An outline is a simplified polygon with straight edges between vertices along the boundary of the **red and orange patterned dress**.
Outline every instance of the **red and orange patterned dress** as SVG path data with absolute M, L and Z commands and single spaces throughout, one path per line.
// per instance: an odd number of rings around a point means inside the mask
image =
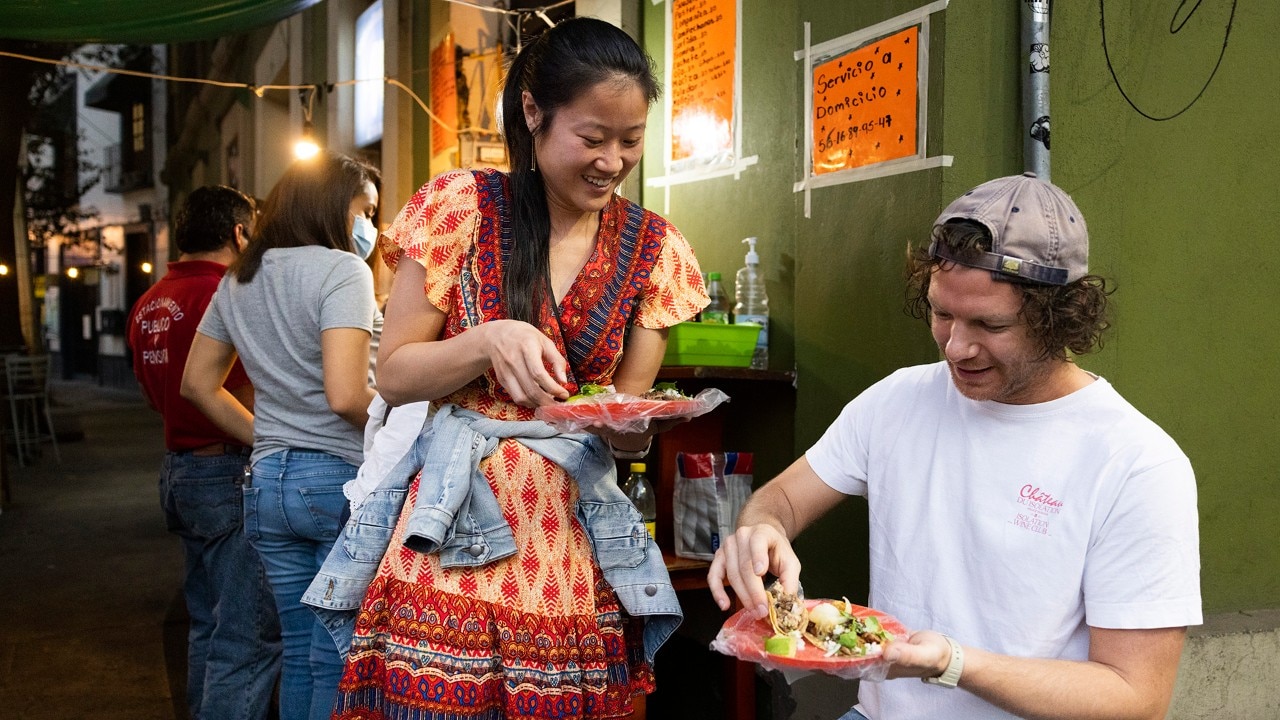
M 437 557 L 403 548 L 404 525 L 417 497 L 418 481 L 412 482 L 397 529 L 360 610 L 333 718 L 343 719 L 452 720 L 456 718 L 614 718 L 632 715 L 634 693 L 653 691 L 653 673 L 644 661 L 639 622 L 631 622 L 593 559 L 588 538 L 574 516 L 578 488 L 564 470 L 514 439 L 504 439 L 481 467 L 514 534 L 518 553 L 480 568 L 442 568 Z M 561 304 L 558 320 L 544 307 L 541 329 L 558 344 L 577 382 L 609 384 L 621 357 L 628 323 L 660 329 L 690 318 L 707 302 L 698 265 L 686 240 L 665 220 L 616 195 L 602 212 L 595 250 Z M 456 171 L 436 177 L 412 198 L 382 239 L 382 253 L 392 267 L 406 257 L 425 266 L 427 300 L 446 313 L 445 339 L 481 322 L 507 317 L 500 293 L 506 229 L 507 177 L 495 171 Z M 531 420 L 533 410 L 515 405 L 490 371 L 441 400 L 503 420 Z

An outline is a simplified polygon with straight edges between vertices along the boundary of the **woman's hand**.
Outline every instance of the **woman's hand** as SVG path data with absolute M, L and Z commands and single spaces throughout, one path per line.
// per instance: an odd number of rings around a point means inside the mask
M 431 304 L 424 290 L 426 271 L 420 263 L 407 260 L 398 264 L 387 305 L 378 358 L 378 392 L 388 404 L 394 406 L 426 400 L 435 401 L 466 385 L 492 368 L 498 380 L 517 404 L 534 407 L 567 397 L 567 363 L 550 339 L 532 325 L 514 320 L 496 320 L 482 323 L 447 339 L 442 339 L 447 319 L 445 312 Z
M 620 432 L 604 425 L 593 425 L 583 428 L 584 431 L 598 436 L 607 441 L 613 449 L 630 452 L 645 450 L 653 437 L 689 420 L 683 417 L 651 420 L 646 430 L 640 432 L 628 433 Z
M 652 387 L 666 348 L 667 329 L 650 329 L 638 325 L 631 328 L 622 359 L 612 379 L 616 392 L 637 396 L 642 395 Z M 614 449 L 631 452 L 645 449 L 653 436 L 665 431 L 684 421 L 684 419 L 652 420 L 645 431 L 638 433 L 621 433 L 602 426 L 589 427 L 585 430 L 606 439 Z
M 467 332 L 483 331 L 485 335 L 485 349 L 497 380 L 517 404 L 529 407 L 537 407 L 566 399 L 570 395 L 565 386 L 568 382 L 566 360 L 559 352 L 553 341 L 537 328 L 525 322 L 513 320 L 496 320 L 481 325 Z

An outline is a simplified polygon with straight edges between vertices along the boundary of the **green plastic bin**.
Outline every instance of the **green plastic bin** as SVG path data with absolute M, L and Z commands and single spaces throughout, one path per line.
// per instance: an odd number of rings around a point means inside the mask
M 754 324 L 731 325 L 712 323 L 684 322 L 670 328 L 666 352 L 663 359 L 663 365 L 674 366 L 704 366 L 749 367 L 761 326 Z

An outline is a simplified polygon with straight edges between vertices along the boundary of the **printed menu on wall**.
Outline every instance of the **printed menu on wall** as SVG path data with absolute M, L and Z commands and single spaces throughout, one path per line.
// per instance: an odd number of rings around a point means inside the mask
M 672 65 L 670 87 L 672 106 L 671 128 L 672 146 L 670 161 L 730 159 L 734 148 L 734 93 L 737 35 L 737 0 L 672 0 Z
M 455 47 L 451 32 L 431 51 L 429 63 L 431 106 L 438 117 L 449 123 L 455 123 L 458 116 Z M 456 131 L 447 129 L 437 123 L 433 123 L 430 135 L 431 139 L 431 153 L 433 157 L 456 147 L 458 140 Z
M 912 26 L 902 31 L 856 48 L 813 67 L 812 128 L 813 175 L 817 175 L 860 167 L 917 154 L 918 49 L 919 26 Z

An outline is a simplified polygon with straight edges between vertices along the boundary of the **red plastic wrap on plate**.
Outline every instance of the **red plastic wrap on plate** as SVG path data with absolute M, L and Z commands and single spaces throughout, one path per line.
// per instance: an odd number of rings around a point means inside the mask
M 677 418 L 690 419 L 705 414 L 730 398 L 723 391 L 709 387 L 687 400 L 651 400 L 623 393 L 607 393 L 588 397 L 574 402 L 540 406 L 535 411 L 535 417 L 549 423 L 561 432 L 569 433 L 578 432 L 590 427 L 603 427 L 622 433 L 633 433 L 646 431 L 651 420 Z
M 755 618 L 744 608 L 731 616 L 725 623 L 711 644 L 712 649 L 743 661 L 755 663 L 767 669 L 782 671 L 790 677 L 797 672 L 820 672 L 848 679 L 860 679 L 875 682 L 884 681 L 890 665 L 879 655 L 857 658 L 845 656 L 826 656 L 822 650 L 806 640 L 793 657 L 772 654 L 764 651 L 764 641 L 775 633 L 768 618 Z M 904 641 L 909 633 L 898 620 L 877 610 L 853 605 L 853 614 L 859 617 L 876 616 L 883 628 L 894 636 L 894 641 Z M 810 607 L 822 601 L 810 599 L 805 602 Z

